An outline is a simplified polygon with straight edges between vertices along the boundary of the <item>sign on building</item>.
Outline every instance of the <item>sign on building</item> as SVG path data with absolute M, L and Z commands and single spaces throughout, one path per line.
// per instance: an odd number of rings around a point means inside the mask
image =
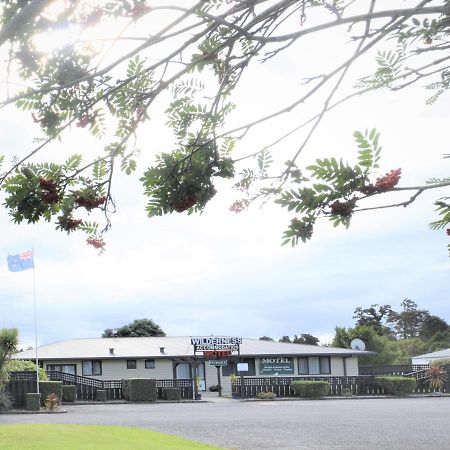
M 293 358 L 289 357 L 277 357 L 273 358 L 262 358 L 260 361 L 260 375 L 290 375 L 294 374 L 294 362 Z
M 227 366 L 227 360 L 209 360 L 209 365 L 212 366 L 217 366 L 215 367 L 222 366 Z
M 196 337 L 191 339 L 191 345 L 194 345 L 196 351 L 223 351 L 221 350 L 237 351 L 239 350 L 239 346 L 242 342 L 242 338 L 234 337 Z

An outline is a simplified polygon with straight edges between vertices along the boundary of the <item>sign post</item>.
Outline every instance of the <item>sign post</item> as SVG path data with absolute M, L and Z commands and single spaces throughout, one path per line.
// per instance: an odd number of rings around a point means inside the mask
M 203 357 L 206 359 L 210 359 L 209 365 L 216 366 L 217 372 L 219 391 L 219 396 L 221 396 L 221 391 L 222 389 L 220 375 L 220 367 L 227 366 L 227 360 L 221 359 L 219 358 L 224 358 L 232 356 L 232 352 L 237 351 L 240 356 L 240 344 L 242 344 L 242 338 L 236 337 L 221 337 L 210 336 L 206 337 L 191 337 L 191 343 L 194 347 L 194 371 L 196 376 L 197 356 L 197 352 L 203 352 Z M 195 381 L 194 390 L 194 398 L 199 399 L 197 383 Z

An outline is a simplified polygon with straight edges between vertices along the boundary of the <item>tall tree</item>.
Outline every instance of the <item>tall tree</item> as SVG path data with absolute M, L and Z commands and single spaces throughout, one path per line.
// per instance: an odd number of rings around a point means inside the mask
M 271 200 L 295 214 L 283 236 L 283 243 L 294 245 L 311 239 L 317 220 L 323 217 L 348 228 L 353 214 L 372 209 L 411 205 L 424 191 L 448 188 L 450 179 L 433 177 L 418 186 L 399 185 L 401 169 L 380 169 L 380 134 L 375 128 L 354 132 L 356 164 L 320 154 L 313 164 L 300 159 L 328 111 L 361 94 L 379 89 L 397 91 L 419 82 L 430 90 L 429 104 L 433 104 L 450 86 L 447 54 L 450 10 L 448 0 L 424 1 L 405 0 L 393 8 L 390 3 L 347 0 L 338 1 L 298 0 L 279 1 L 179 0 L 158 7 L 148 0 L 80 0 L 71 3 L 33 0 L 7 0 L 0 4 L 0 50 L 7 60 L 2 78 L 9 81 L 0 101 L 0 108 L 13 104 L 31 115 L 40 131 L 35 148 L 18 155 L 1 156 L 0 188 L 7 194 L 4 203 L 14 222 L 54 221 L 56 228 L 68 233 L 80 230 L 87 234 L 87 243 L 102 250 L 105 244 L 103 234 L 110 228 L 117 169 L 129 174 L 137 171 L 136 154 L 148 144 L 139 140 L 139 131 L 151 118 L 158 102 L 166 102 L 167 125 L 173 130 L 173 138 L 146 169 L 140 171 L 140 179 L 148 199 L 147 213 L 150 217 L 177 212 L 202 210 L 216 192 L 218 178 L 233 178 L 238 200 L 229 208 L 238 213 L 254 202 Z M 298 93 L 298 80 L 279 109 L 228 128 L 225 123 L 234 108 L 232 94 L 252 66 L 281 60 L 287 54 L 297 55 L 306 39 L 312 47 L 324 31 L 346 37 L 348 44 L 335 66 L 309 76 Z M 90 156 L 69 155 L 63 164 L 47 155 L 50 144 L 59 142 L 78 126 L 94 137 Z M 273 138 L 260 148 L 251 148 L 244 157 L 233 157 L 231 151 L 246 135 L 259 127 L 273 130 Z M 296 107 L 313 104 L 310 116 L 287 131 L 268 124 L 284 114 L 297 114 Z M 448 197 L 442 196 L 435 201 L 438 217 L 431 228 L 449 231 L 450 209 Z M 375 53 L 376 66 L 365 76 L 351 76 L 363 73 L 366 55 Z M 395 190 L 407 196 L 395 204 L 385 194 Z M 111 31 L 110 36 L 96 35 L 93 31 L 99 22 Z M 61 30 L 73 30 L 76 37 L 71 42 L 61 38 Z M 372 196 L 385 200 L 385 204 L 365 206 Z M 44 35 L 54 44 L 51 50 L 38 43 Z M 286 137 L 298 134 L 293 147 L 288 147 Z M 282 144 L 287 148 L 272 155 L 271 151 Z M 315 98 L 324 99 L 318 108 Z M 350 93 L 345 86 L 357 86 Z M 288 155 L 285 162 L 277 154 Z
M 296 335 L 294 336 L 293 343 L 303 344 L 312 345 L 316 345 L 316 347 L 319 343 L 319 339 L 312 335 L 310 334 L 304 333 L 299 336 L 299 337 Z
M 423 318 L 419 331 L 419 336 L 424 339 L 429 339 L 433 337 L 437 332 L 444 332 L 448 330 L 449 326 L 445 320 L 435 315 L 428 315 Z
M 102 335 L 103 338 L 120 337 L 162 337 L 166 336 L 165 332 L 153 320 L 144 318 L 145 319 L 137 319 L 129 324 L 116 329 L 105 329 Z
M 282 336 L 279 340 L 279 342 L 288 343 L 292 343 L 292 342 L 289 336 Z
M 265 336 L 259 337 L 259 340 L 265 341 L 269 341 L 273 342 L 274 340 L 274 339 L 268 336 L 267 336 L 263 335 Z
M 426 317 L 430 315 L 427 310 L 419 310 L 415 302 L 406 298 L 401 302 L 402 311 L 398 312 L 392 311 L 390 313 L 389 322 L 393 324 L 393 328 L 398 336 L 404 339 L 413 338 L 419 336 L 421 326 Z
M 367 308 L 363 309 L 362 307 L 355 308 L 353 318 L 357 320 L 355 326 L 364 326 L 366 325 L 372 327 L 378 335 L 390 334 L 391 332 L 390 328 L 385 324 L 392 313 L 391 305 L 382 305 L 374 304 Z

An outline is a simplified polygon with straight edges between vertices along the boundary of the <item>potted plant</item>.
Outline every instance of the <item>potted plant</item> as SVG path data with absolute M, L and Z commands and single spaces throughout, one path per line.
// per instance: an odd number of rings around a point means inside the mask
M 199 390 L 201 386 L 201 381 L 202 381 L 200 377 L 196 377 L 195 379 L 196 387 L 196 393 L 194 393 L 195 400 L 201 400 L 201 394 Z
M 237 399 L 240 398 L 240 393 L 236 391 L 236 384 L 235 384 L 238 379 L 238 376 L 235 374 L 231 374 L 230 378 L 231 382 L 232 390 L 232 397 L 233 399 Z

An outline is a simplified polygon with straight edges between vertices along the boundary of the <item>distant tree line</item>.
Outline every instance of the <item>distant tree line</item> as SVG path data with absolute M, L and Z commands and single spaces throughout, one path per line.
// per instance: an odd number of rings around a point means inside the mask
M 355 338 L 361 339 L 365 342 L 367 350 L 376 351 L 376 355 L 362 358 L 361 363 L 366 364 L 401 364 L 410 363 L 413 356 L 445 349 L 450 347 L 450 328 L 447 322 L 442 318 L 432 314 L 427 310 L 419 309 L 417 304 L 410 299 L 404 299 L 401 303 L 399 312 L 395 310 L 389 305 L 382 305 L 374 304 L 367 308 L 357 307 L 354 311 L 353 317 L 356 321 L 354 327 L 345 328 L 339 326 L 335 328 L 335 335 L 331 345 L 337 347 L 349 348 L 351 340 Z

